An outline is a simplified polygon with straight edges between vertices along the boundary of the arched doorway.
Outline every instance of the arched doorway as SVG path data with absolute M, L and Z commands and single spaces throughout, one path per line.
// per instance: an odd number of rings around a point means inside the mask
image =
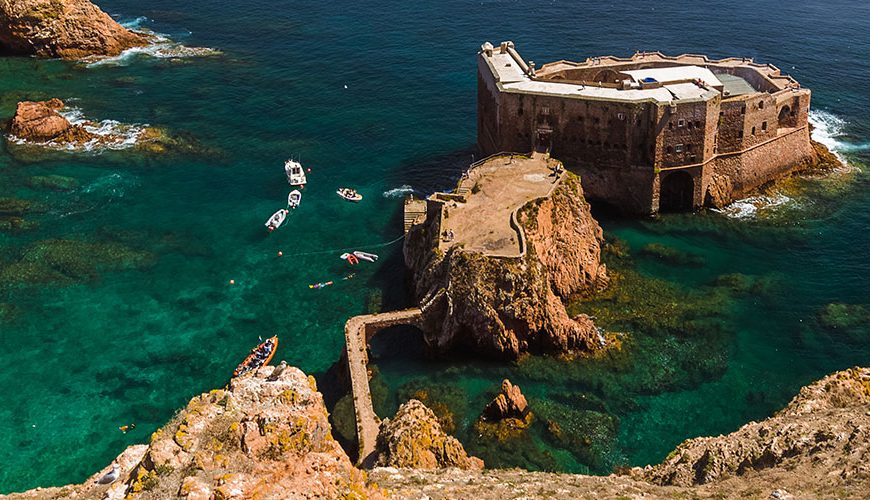
M 778 123 L 780 127 L 784 127 L 791 126 L 792 118 L 790 106 L 786 105 L 781 108 L 778 115 Z
M 659 212 L 666 212 L 689 211 L 693 209 L 694 189 L 694 181 L 691 175 L 684 171 L 677 171 L 669 174 L 661 179 L 659 203 Z

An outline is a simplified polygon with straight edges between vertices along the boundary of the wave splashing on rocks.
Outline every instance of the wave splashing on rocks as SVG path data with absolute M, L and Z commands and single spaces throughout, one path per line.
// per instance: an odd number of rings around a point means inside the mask
M 126 50 L 114 57 L 94 58 L 87 60 L 87 67 L 112 66 L 127 66 L 132 62 L 140 57 L 149 57 L 159 59 L 175 59 L 221 55 L 223 53 L 216 49 L 205 47 L 189 47 L 171 39 L 170 35 L 158 33 L 142 25 L 149 20 L 144 17 L 139 17 L 131 21 L 121 23 L 122 26 L 136 33 L 144 35 L 150 39 L 151 43 L 143 47 L 134 47 Z

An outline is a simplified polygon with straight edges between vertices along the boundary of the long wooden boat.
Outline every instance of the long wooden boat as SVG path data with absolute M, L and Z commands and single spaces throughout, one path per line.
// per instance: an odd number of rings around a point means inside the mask
M 233 376 L 239 376 L 259 368 L 268 364 L 273 358 L 278 346 L 278 336 L 273 336 L 263 342 L 253 349 L 241 364 L 233 371 Z

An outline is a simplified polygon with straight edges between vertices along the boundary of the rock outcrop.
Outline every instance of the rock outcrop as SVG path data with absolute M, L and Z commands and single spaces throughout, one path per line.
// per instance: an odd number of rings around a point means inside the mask
M 483 463 L 480 459 L 469 457 L 461 443 L 444 432 L 435 414 L 420 401 L 412 399 L 400 407 L 393 419 L 385 419 L 381 424 L 377 440 L 376 464 L 381 466 L 416 469 L 437 469 L 451 467 L 466 469 L 483 469 Z
M 483 419 L 493 422 L 511 418 L 522 420 L 528 415 L 529 411 L 528 404 L 525 397 L 518 386 L 512 384 L 509 380 L 505 379 L 502 383 L 501 391 L 485 408 L 482 414 Z
M 34 55 L 39 57 L 73 59 L 95 56 L 114 56 L 129 48 L 148 45 L 149 41 L 147 36 L 127 30 L 88 0 L 0 0 L 0 55 Z
M 326 409 L 312 379 L 296 368 L 287 368 L 273 380 L 268 379 L 275 367 L 263 367 L 258 373 L 234 379 L 226 390 L 215 390 L 192 399 L 173 421 L 153 434 L 149 445 L 139 445 L 129 448 L 116 460 L 121 470 L 119 479 L 110 485 L 95 484 L 95 480 L 110 470 L 110 466 L 96 474 L 82 485 L 31 491 L 22 496 L 30 498 L 125 498 L 158 499 L 180 497 L 189 499 L 268 498 L 379 498 L 380 494 L 366 485 L 364 474 L 355 468 L 331 434 Z
M 424 338 L 430 351 L 442 354 L 459 345 L 468 346 L 482 355 L 511 359 L 525 352 L 563 353 L 575 350 L 590 351 L 601 347 L 601 338 L 592 320 L 587 316 L 568 317 L 563 301 L 574 294 L 590 291 L 607 284 L 606 268 L 600 261 L 602 230 L 591 214 L 578 177 L 568 174 L 547 198 L 530 202 L 518 211 L 517 221 L 526 237 L 526 253 L 519 257 L 498 257 L 453 246 L 445 253 L 438 248 L 440 227 L 436 217 L 430 217 L 426 223 L 413 226 L 407 236 L 404 251 L 406 264 L 412 270 L 416 297 L 424 309 Z
M 119 479 L 108 485 L 95 482 L 113 468 L 111 463 L 82 484 L 57 488 L 39 488 L 7 497 L 11 499 L 100 498 L 169 498 L 179 496 L 190 499 L 253 498 L 430 498 L 434 499 L 473 498 L 478 500 L 516 498 L 865 498 L 870 486 L 870 369 L 857 367 L 831 375 L 802 389 L 786 408 L 767 420 L 751 423 L 726 436 L 686 440 L 661 465 L 630 469 L 607 476 L 541 473 L 518 470 L 478 470 L 483 463 L 466 455 L 460 444 L 443 434 L 433 413 L 415 399 L 400 408 L 395 419 L 384 422 L 381 466 L 371 471 L 366 480 L 331 437 L 322 398 L 311 379 L 295 368 L 287 368 L 274 380 L 269 380 L 273 367 L 265 367 L 256 374 L 233 380 L 227 390 L 216 390 L 193 399 L 175 419 L 153 435 L 149 445 L 132 445 L 114 460 L 120 469 Z
M 759 470 L 785 466 L 796 471 L 806 466 L 827 472 L 820 480 L 832 487 L 838 483 L 870 480 L 870 369 L 854 368 L 831 375 L 802 389 L 786 408 L 765 421 L 749 423 L 737 431 L 726 436 L 699 438 L 686 441 L 673 451 L 663 463 L 643 473 L 643 477 L 659 484 L 686 486 L 709 483 Z
M 75 143 L 86 143 L 95 137 L 80 125 L 73 125 L 64 117 L 57 112 L 66 106 L 60 99 L 54 98 L 47 101 L 24 101 L 18 103 L 15 114 L 10 124 L 9 130 L 10 134 L 19 139 L 30 142 L 39 143 L 55 142 L 60 144 Z

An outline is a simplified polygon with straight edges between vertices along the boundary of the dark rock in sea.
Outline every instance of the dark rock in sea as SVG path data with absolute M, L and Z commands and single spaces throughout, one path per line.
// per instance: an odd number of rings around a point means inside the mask
M 150 39 L 145 35 L 133 32 L 121 26 L 108 15 L 88 0 L 0 0 L 0 55 L 32 55 L 49 58 L 78 59 L 96 56 L 115 56 L 129 48 L 148 45 Z
M 154 260 L 151 254 L 111 242 L 87 242 L 76 240 L 66 240 L 56 239 L 39 241 L 26 248 L 17 260 L 0 269 L 0 282 L 7 285 L 52 283 L 57 284 L 70 284 L 95 279 L 101 271 L 121 270 L 144 267 Z
M 514 385 L 507 379 L 502 382 L 501 391 L 486 407 L 481 416 L 486 421 L 491 422 L 495 422 L 506 419 L 512 419 L 525 420 L 529 412 L 528 402 L 518 386 Z
M 870 338 L 870 310 L 864 305 L 858 304 L 836 303 L 829 303 L 820 310 L 817 315 L 818 321 L 821 326 L 833 334 L 839 334 L 852 341 L 865 341 Z
M 688 252 L 684 252 L 669 246 L 659 243 L 651 243 L 641 248 L 639 254 L 645 256 L 650 257 L 660 262 L 674 266 L 685 267 L 703 267 L 704 263 L 703 257 Z
M 65 192 L 72 191 L 81 186 L 77 179 L 70 177 L 58 175 L 46 175 L 44 176 L 32 176 L 27 181 L 28 186 L 35 189 L 48 189 L 48 190 Z

